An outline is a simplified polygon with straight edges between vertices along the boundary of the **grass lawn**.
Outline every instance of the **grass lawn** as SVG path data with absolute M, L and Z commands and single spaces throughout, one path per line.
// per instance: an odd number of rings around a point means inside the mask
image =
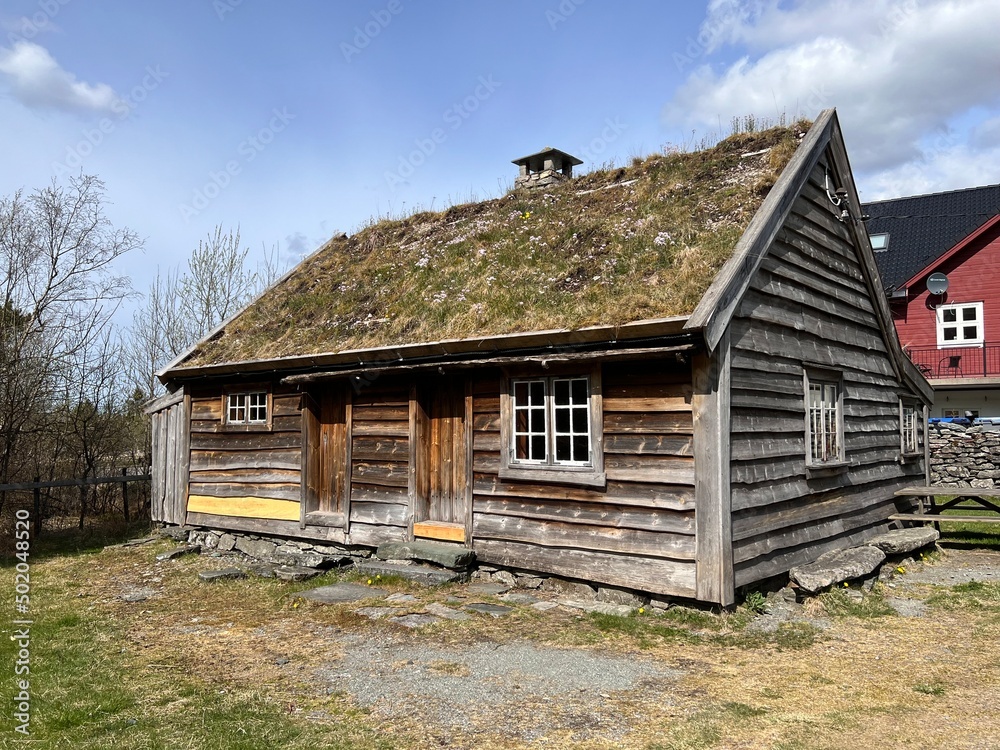
M 197 555 L 157 564 L 153 557 L 174 545 L 166 540 L 137 547 L 103 550 L 104 543 L 140 534 L 135 528 L 109 536 L 70 532 L 36 540 L 31 555 L 31 737 L 15 735 L 9 710 L 0 726 L 0 747 L 125 749 L 248 748 L 510 748 L 519 747 L 684 749 L 741 747 L 780 750 L 831 750 L 850 747 L 977 747 L 1000 731 L 995 706 L 1000 635 L 1000 584 L 975 582 L 952 586 L 915 586 L 929 613 L 916 619 L 896 616 L 886 602 L 906 592 L 906 577 L 859 603 L 840 591 L 809 602 L 803 610 L 815 620 L 785 624 L 770 633 L 746 626 L 757 616 L 745 608 L 723 615 L 687 608 L 622 617 L 575 613 L 561 607 L 544 613 L 522 604 L 503 620 L 481 615 L 462 622 L 447 621 L 414 631 L 356 614 L 357 605 L 322 606 L 296 603 L 288 595 L 310 585 L 255 578 L 202 584 L 196 572 L 226 563 Z M 476 706 L 482 723 L 462 731 L 430 724 L 420 715 L 358 706 L 348 693 L 332 690 L 318 675 L 342 670 L 344 653 L 360 640 L 386 648 L 396 643 L 459 654 L 470 644 L 530 643 L 542 648 L 654 662 L 680 675 L 673 681 L 637 685 L 582 704 L 572 695 L 555 701 Z M 458 585 L 426 590 L 401 581 L 378 581 L 384 588 L 416 596 L 415 609 L 468 592 Z M 435 658 L 436 678 L 457 680 L 469 671 L 458 659 Z M 2 637 L 0 651 L 4 664 L 13 665 L 18 644 Z M 123 602 L 122 594 L 147 587 L 158 592 L 144 601 Z M 5 696 L 17 694 L 9 667 L 2 681 Z M 0 575 L 13 579 L 13 561 L 6 557 Z M 949 555 L 978 554 L 956 549 L 933 564 L 946 564 Z M 342 574 L 328 572 L 317 583 L 333 582 Z M 13 613 L 11 586 L 2 605 Z

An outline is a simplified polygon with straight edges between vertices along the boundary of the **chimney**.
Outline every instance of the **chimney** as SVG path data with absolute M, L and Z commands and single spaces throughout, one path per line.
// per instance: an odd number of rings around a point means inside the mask
M 572 170 L 574 166 L 582 164 L 582 160 L 555 148 L 546 147 L 537 153 L 517 159 L 511 162 L 519 166 L 519 174 L 515 181 L 515 188 L 533 188 L 546 187 L 572 177 Z

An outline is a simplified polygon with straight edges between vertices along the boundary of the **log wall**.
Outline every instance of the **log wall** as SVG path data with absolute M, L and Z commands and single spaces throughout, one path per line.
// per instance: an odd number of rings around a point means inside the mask
M 858 542 L 884 528 L 894 510 L 893 492 L 903 486 L 923 483 L 923 457 L 902 463 L 900 453 L 899 397 L 905 390 L 896 379 L 859 261 L 844 224 L 838 219 L 824 189 L 825 161 L 820 160 L 731 321 L 731 490 L 733 557 L 736 586 L 747 585 L 813 559 L 824 551 Z M 806 471 L 804 362 L 842 372 L 846 470 L 823 473 Z
M 670 361 L 605 365 L 602 372 L 606 490 L 500 478 L 500 371 L 473 374 L 473 546 L 480 561 L 663 594 L 694 597 L 695 587 L 694 467 L 693 463 L 690 368 Z

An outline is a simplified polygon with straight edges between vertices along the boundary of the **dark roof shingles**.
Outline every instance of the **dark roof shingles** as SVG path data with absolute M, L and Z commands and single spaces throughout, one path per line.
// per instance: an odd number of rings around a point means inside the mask
M 876 252 L 875 256 L 883 283 L 886 288 L 897 288 L 1000 212 L 1000 184 L 945 192 L 893 199 L 863 204 L 864 213 L 870 216 L 867 225 L 869 234 L 889 233 L 888 246 L 884 252 Z

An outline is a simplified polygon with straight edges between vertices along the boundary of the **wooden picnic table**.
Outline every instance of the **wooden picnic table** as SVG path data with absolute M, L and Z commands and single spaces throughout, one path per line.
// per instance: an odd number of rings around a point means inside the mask
M 895 496 L 904 497 L 916 497 L 918 501 L 918 513 L 901 513 L 890 516 L 891 520 L 904 520 L 925 522 L 932 522 L 937 526 L 942 520 L 983 523 L 1000 523 L 1000 488 L 983 489 L 942 485 L 924 485 L 903 488 L 895 492 Z M 943 511 L 955 509 L 983 511 L 994 515 L 955 515 L 942 518 Z M 943 503 L 937 502 L 937 496 L 947 496 L 953 498 Z

